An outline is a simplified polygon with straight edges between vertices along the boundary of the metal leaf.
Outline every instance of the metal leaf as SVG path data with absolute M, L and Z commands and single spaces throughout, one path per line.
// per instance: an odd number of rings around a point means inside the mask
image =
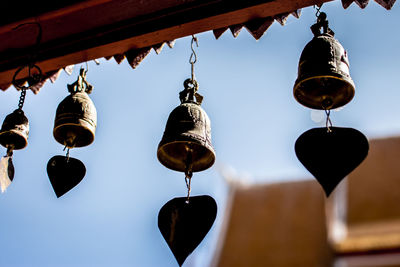
M 2 193 L 4 193 L 8 187 L 9 187 L 13 179 L 14 175 L 14 168 L 12 162 L 11 157 L 7 156 L 5 156 L 1 158 L 0 163 L 0 188 Z M 11 167 L 10 165 L 11 162 Z
M 158 227 L 180 266 L 183 264 L 186 259 L 202 241 L 212 226 L 215 220 L 217 212 L 217 206 L 215 200 L 209 196 L 204 195 L 200 196 L 190 197 L 189 202 L 187 202 L 187 197 L 175 198 L 166 203 L 161 209 L 158 216 Z
M 47 165 L 47 172 L 51 183 L 55 193 L 58 198 L 65 194 L 81 182 L 85 175 L 86 169 L 83 163 L 79 160 L 71 157 L 67 158 L 67 157 L 58 155 L 51 158 Z
M 314 128 L 305 132 L 298 138 L 295 144 L 295 148 L 296 156 L 305 167 L 317 180 L 323 188 L 328 197 L 342 179 L 354 170 L 367 156 L 369 148 L 368 140 L 362 133 L 355 129 L 349 128 L 330 127 L 331 132 L 327 132 L 327 128 Z

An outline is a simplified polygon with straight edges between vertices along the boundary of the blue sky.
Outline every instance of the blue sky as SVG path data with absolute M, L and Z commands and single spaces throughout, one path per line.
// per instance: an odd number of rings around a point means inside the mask
M 119 65 L 113 61 L 100 60 L 99 67 L 90 61 L 87 79 L 94 87 L 91 97 L 97 107 L 98 123 L 95 142 L 91 146 L 71 150 L 71 156 L 83 160 L 87 169 L 86 176 L 78 186 L 57 200 L 46 173 L 46 163 L 53 155 L 64 155 L 63 148 L 52 136 L 55 111 L 58 104 L 67 94 L 66 84 L 75 82 L 80 64 L 71 76 L 62 73 L 55 84 L 47 83 L 37 96 L 28 91 L 24 109 L 31 126 L 28 148 L 14 152 L 15 178 L 5 194 L 0 195 L 1 226 L 0 231 L 0 266 L 178 266 L 157 228 L 157 214 L 162 205 L 174 197 L 187 195 L 183 174 L 167 169 L 157 161 L 156 151 L 169 114 L 179 103 L 178 94 L 183 88 L 182 83 L 190 74 L 190 37 L 178 39 L 173 49 L 165 47 L 159 56 L 153 52 L 133 71 L 125 61 Z M 206 266 L 214 247 L 224 209 L 226 185 L 221 176 L 221 169 L 232 169 L 251 182 L 266 182 L 311 177 L 297 160 L 294 153 L 294 142 L 301 133 L 319 125 L 311 120 L 311 111 L 297 103 L 292 96 L 292 88 L 297 75 L 298 60 L 303 47 L 313 37 L 309 28 L 315 21 L 314 8 L 303 9 L 300 19 L 290 18 L 284 27 L 275 22 L 259 41 L 255 41 L 244 28 L 235 40 L 228 31 L 216 41 L 211 32 L 199 33 L 198 62 L 195 68 L 200 93 L 204 96 L 203 107 L 211 118 L 213 143 L 217 154 L 216 164 L 209 170 L 194 174 L 192 182 L 192 195 L 208 194 L 216 198 L 219 208 L 217 223 L 198 249 L 187 259 L 187 266 Z M 361 131 L 369 138 L 400 134 L 399 86 L 400 82 L 400 34 L 400 12 L 396 4 L 390 12 L 372 1 L 364 11 L 354 4 L 345 11 L 338 0 L 322 6 L 336 37 L 348 51 L 351 75 L 356 85 L 355 99 L 338 112 L 333 112 L 331 118 L 334 126 L 352 127 Z M 0 115 L 2 119 L 17 107 L 19 93 L 11 88 L 1 95 Z

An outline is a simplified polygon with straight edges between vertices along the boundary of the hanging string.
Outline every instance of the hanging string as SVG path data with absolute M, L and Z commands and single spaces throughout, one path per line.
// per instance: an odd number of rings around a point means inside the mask
M 332 132 L 331 127 L 332 127 L 332 123 L 330 117 L 330 110 L 326 110 L 325 108 L 326 117 L 327 115 L 326 121 L 326 125 L 327 131 L 328 133 Z
M 194 81 L 195 79 L 194 69 L 194 65 L 197 61 L 197 55 L 194 49 L 194 43 L 196 43 L 196 47 L 198 47 L 198 40 L 196 36 L 194 35 L 192 35 L 191 46 L 192 53 L 189 59 L 189 63 L 191 64 L 191 80 Z
M 6 154 L 8 157 L 12 157 L 13 155 L 14 145 L 9 145 L 7 146 L 7 150 Z
M 66 157 L 66 162 L 68 163 L 69 162 L 70 154 L 70 149 L 69 146 L 68 148 L 66 144 L 63 150 L 64 152 L 67 148 Z
M 192 155 L 193 149 L 189 146 L 190 147 L 186 147 L 187 155 L 186 161 L 185 180 L 186 185 L 188 190 L 186 202 L 188 204 L 189 202 L 191 190 L 191 179 L 193 174 L 192 167 L 193 169 L 193 164 Z
M 185 180 L 188 192 L 187 194 L 187 198 L 185 202 L 188 204 L 189 204 L 190 195 L 191 191 L 191 183 L 192 173 L 185 173 Z

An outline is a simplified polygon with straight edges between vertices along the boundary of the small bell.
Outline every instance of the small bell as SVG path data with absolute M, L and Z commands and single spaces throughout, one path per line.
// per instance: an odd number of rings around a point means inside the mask
M 12 114 L 7 115 L 2 125 L 0 132 L 0 144 L 6 148 L 10 148 L 14 150 L 22 149 L 26 147 L 28 143 L 29 127 L 29 122 L 22 109 L 16 109 Z
M 191 164 L 191 171 L 196 172 L 204 170 L 212 166 L 215 160 L 215 152 L 211 143 L 211 125 L 210 120 L 205 111 L 201 108 L 202 96 L 197 93 L 198 85 L 195 80 L 187 79 L 184 83 L 185 88 L 180 94 L 181 104 L 173 110 L 169 116 L 166 126 L 164 134 L 161 141 L 158 146 L 157 156 L 160 162 L 165 166 L 170 169 L 182 172 L 186 172 L 189 164 Z
M 97 111 L 92 101 L 87 94 L 91 93 L 93 87 L 85 80 L 87 71 L 81 68 L 79 78 L 75 83 L 68 85 L 68 89 L 71 94 L 64 99 L 59 105 L 56 112 L 53 134 L 56 141 L 69 148 L 86 146 L 91 144 L 94 140 L 97 121 Z
M 346 50 L 342 46 L 334 37 L 334 33 L 328 26 L 328 22 L 326 19 L 326 14 L 322 12 L 318 17 L 318 22 L 310 27 L 315 37 L 307 44 L 302 53 L 299 62 L 298 77 L 295 83 L 293 91 L 295 99 L 301 104 L 307 107 L 315 109 L 334 109 L 343 106 L 352 100 L 355 93 L 355 85 L 349 74 L 349 63 Z M 323 33 L 320 32 L 322 27 Z

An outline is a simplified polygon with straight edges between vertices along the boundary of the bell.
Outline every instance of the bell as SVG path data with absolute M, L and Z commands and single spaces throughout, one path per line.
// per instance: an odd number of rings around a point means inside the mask
M 26 147 L 28 143 L 29 127 L 29 122 L 22 109 L 16 109 L 13 113 L 7 115 L 2 125 L 0 132 L 0 144 L 5 147 L 14 150 L 22 149 Z
M 306 45 L 302 53 L 299 61 L 298 76 L 293 89 L 294 97 L 300 104 L 313 109 L 325 109 L 323 110 L 334 109 L 343 106 L 352 100 L 355 93 L 355 85 L 349 74 L 349 63 L 347 53 L 340 43 L 335 39 L 333 31 L 329 28 L 325 13 L 321 13 L 318 18 L 318 22 L 311 27 L 315 37 Z M 320 34 L 321 26 L 325 30 Z
M 89 97 L 87 92 L 91 93 L 92 86 L 87 83 L 85 79 L 86 72 L 81 68 L 81 73 L 78 79 L 74 84 L 68 85 L 68 88 L 71 94 L 62 101 L 57 108 L 55 118 L 53 134 L 56 141 L 69 148 L 77 147 L 81 147 L 89 145 L 94 141 L 96 125 L 97 125 L 97 112 L 93 102 Z
M 197 89 L 197 81 L 188 79 L 184 82 L 185 88 L 180 94 L 181 104 L 173 110 L 169 116 L 162 139 L 158 146 L 157 156 L 159 161 L 166 167 L 176 171 L 185 172 L 190 168 L 193 172 L 202 171 L 212 166 L 215 160 L 215 152 L 211 142 L 211 125 L 209 117 L 201 107 L 201 103 L 202 97 L 196 93 Z M 194 84 L 194 88 L 189 87 Z M 193 98 L 196 97 L 197 102 Z

